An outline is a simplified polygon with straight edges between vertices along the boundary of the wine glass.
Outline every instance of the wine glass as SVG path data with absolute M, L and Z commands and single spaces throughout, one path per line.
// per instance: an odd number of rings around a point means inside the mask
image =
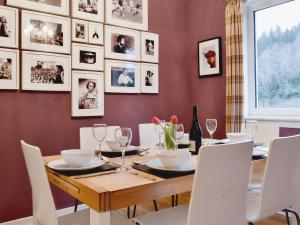
M 162 137 L 164 133 L 163 127 L 164 127 L 166 122 L 164 121 L 166 120 L 160 120 L 160 124 L 155 124 L 154 126 L 156 134 L 157 133 L 159 137 L 159 142 L 158 146 L 159 144 L 159 149 L 162 149 Z
M 122 158 L 122 163 L 121 167 L 117 169 L 117 172 L 124 172 L 128 170 L 129 170 L 129 168 L 125 166 L 125 153 L 126 149 L 125 148 L 131 143 L 132 137 L 132 132 L 131 128 L 117 128 L 115 131 L 115 140 L 117 141 L 121 148 Z
M 95 155 L 99 158 L 97 159 L 102 158 L 101 151 L 101 147 L 102 143 L 104 140 L 107 134 L 107 128 L 106 124 L 93 124 L 92 131 L 94 139 L 98 142 L 99 146 L 99 149 L 95 150 Z
M 254 138 L 256 134 L 258 127 L 258 125 L 256 120 L 249 120 L 245 119 L 245 131 L 248 135 L 250 140 L 254 140 Z
M 184 128 L 183 124 L 177 124 L 176 127 L 176 137 L 175 135 L 176 143 L 175 141 L 176 145 L 176 149 L 178 149 L 178 142 L 184 135 Z
M 209 131 L 210 137 L 210 144 L 212 144 L 213 135 L 217 128 L 217 120 L 215 119 L 206 119 L 206 126 L 208 133 Z

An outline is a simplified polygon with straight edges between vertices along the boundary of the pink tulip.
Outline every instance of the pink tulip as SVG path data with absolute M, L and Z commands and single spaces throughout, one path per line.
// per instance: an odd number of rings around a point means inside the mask
M 160 119 L 158 117 L 154 116 L 151 120 L 151 122 L 157 125 L 161 124 L 160 123 Z
M 171 122 L 174 124 L 177 124 L 178 122 L 178 117 L 175 115 L 174 114 L 171 118 Z

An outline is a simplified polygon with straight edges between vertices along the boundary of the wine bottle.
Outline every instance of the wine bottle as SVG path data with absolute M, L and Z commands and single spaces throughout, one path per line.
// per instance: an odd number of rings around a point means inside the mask
M 199 123 L 198 116 L 198 108 L 197 106 L 193 106 L 193 118 L 191 128 L 189 134 L 190 150 L 192 153 L 193 154 L 198 154 L 199 148 L 201 147 L 202 143 L 202 135 L 203 135 L 201 127 Z

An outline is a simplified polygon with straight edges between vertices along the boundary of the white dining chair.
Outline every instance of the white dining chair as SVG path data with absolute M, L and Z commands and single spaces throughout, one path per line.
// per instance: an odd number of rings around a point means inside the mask
M 155 145 L 159 143 L 159 139 L 158 135 L 155 131 L 155 125 L 152 123 L 141 123 L 143 124 L 139 124 L 139 136 L 140 146 L 146 146 Z
M 59 217 L 57 216 L 54 202 L 43 161 L 42 155 L 40 150 L 38 147 L 30 145 L 21 140 L 21 144 L 30 181 L 32 190 L 33 210 L 33 225 L 90 225 L 90 218 L 89 209 L 82 210 L 78 212 Z M 128 220 L 116 212 L 111 212 L 111 225 L 132 225 L 132 223 Z
M 136 224 L 145 225 L 155 225 L 159 224 L 170 225 L 216 225 L 220 224 L 225 225 L 246 225 L 246 200 L 247 186 L 249 177 L 251 160 L 253 148 L 253 141 L 239 143 L 213 146 L 202 146 L 199 152 L 192 190 L 190 205 L 183 205 L 173 208 L 163 210 L 133 219 Z
M 297 186 L 294 179 L 297 175 L 299 173 L 298 166 L 300 159 L 299 146 L 300 148 L 300 135 L 295 136 L 276 138 L 271 142 L 269 153 L 262 181 L 261 188 L 252 189 L 248 191 L 247 202 L 247 218 L 249 225 L 283 210 L 286 214 L 286 218 L 289 225 L 289 213 L 295 214 L 298 219 L 298 225 L 300 225 L 299 217 L 297 213 L 291 209 L 295 203 L 296 190 L 299 191 L 300 185 Z

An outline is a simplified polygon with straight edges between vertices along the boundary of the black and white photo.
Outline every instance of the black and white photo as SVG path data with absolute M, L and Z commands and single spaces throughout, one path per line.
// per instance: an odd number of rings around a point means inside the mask
M 92 72 L 86 71 L 73 71 L 72 78 L 73 76 L 72 83 L 72 116 L 102 116 L 104 113 L 104 92 L 103 73 Z
M 22 11 L 22 47 L 23 49 L 43 51 L 47 51 L 61 53 L 70 53 L 70 19 L 68 18 L 39 13 L 36 12 Z
M 109 26 L 105 26 L 105 54 L 106 58 L 118 59 L 125 60 L 139 61 L 140 59 L 140 32 L 138 31 L 131 30 L 124 28 L 120 28 Z
M 4 58 L 0 57 L 0 80 L 11 80 L 12 78 L 12 59 L 10 58 Z
M 17 48 L 18 46 L 18 10 L 13 8 L 2 6 L 0 6 L 0 46 L 7 47 Z
M 23 74 L 22 79 L 22 90 L 30 90 L 53 91 L 70 91 L 70 73 L 71 69 L 70 60 L 70 56 L 61 55 L 45 53 L 34 52 L 24 51 L 22 56 L 23 60 L 22 67 Z
M 0 48 L 0 89 L 19 89 L 19 50 L 6 49 Z
M 107 92 L 122 93 L 140 93 L 140 64 L 138 63 L 109 60 L 105 60 L 105 75 L 106 73 L 105 80 L 105 91 Z
M 86 45 L 84 44 L 73 43 L 72 46 L 72 67 L 75 69 L 88 70 L 99 71 L 103 71 L 104 57 L 104 51 L 103 47 L 99 46 Z
M 103 45 L 104 39 L 103 29 L 103 25 L 104 24 L 100 23 L 89 22 L 89 43 L 94 44 Z
M 89 22 L 87 21 L 82 20 L 72 19 L 72 40 L 76 42 L 82 42 L 87 43 L 89 39 Z
M 141 32 L 141 60 L 145 62 L 158 63 L 159 61 L 159 35 L 157 34 L 146 32 Z
M 108 24 L 116 25 L 135 29 L 144 30 L 148 30 L 148 0 L 106 0 L 106 20 Z
M 83 19 L 98 22 L 103 22 L 104 20 L 104 0 L 73 0 L 72 3 L 72 16 L 75 18 Z
M 156 64 L 152 64 L 145 63 L 141 64 L 141 93 L 152 93 L 157 94 L 159 91 L 159 76 L 158 65 Z

